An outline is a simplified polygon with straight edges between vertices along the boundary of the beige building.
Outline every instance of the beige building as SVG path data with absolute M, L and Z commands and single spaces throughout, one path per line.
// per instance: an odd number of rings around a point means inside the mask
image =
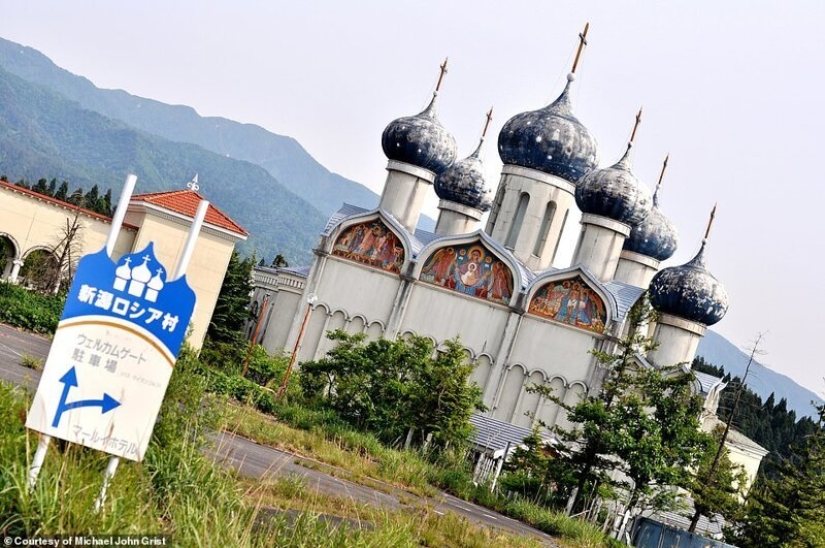
M 55 266 L 54 252 L 61 253 L 67 228 L 74 224 L 80 226 L 72 248 L 77 257 L 100 250 L 104 245 L 111 226 L 110 218 L 0 180 L 0 279 L 27 285 L 36 285 L 44 263 Z M 113 260 L 141 249 L 153 241 L 156 255 L 171 273 L 179 261 L 198 205 L 202 197 L 191 189 L 138 195 L 132 196 L 113 254 Z M 248 232 L 216 207 L 210 204 L 187 272 L 187 280 L 197 295 L 197 304 L 192 320 L 193 331 L 188 340 L 195 347 L 201 347 L 234 246 L 248 237 Z

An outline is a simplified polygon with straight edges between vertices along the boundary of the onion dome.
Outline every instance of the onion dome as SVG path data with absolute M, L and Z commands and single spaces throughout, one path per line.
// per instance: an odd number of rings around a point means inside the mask
M 503 163 L 537 170 L 560 177 L 574 184 L 585 175 L 597 167 L 599 161 L 596 140 L 573 114 L 569 94 L 570 86 L 575 77 L 572 73 L 567 76 L 568 82 L 560 96 L 551 104 L 541 109 L 518 114 L 506 122 L 499 134 L 498 141 L 499 154 Z
M 647 217 L 640 224 L 633 228 L 624 243 L 623 249 L 661 261 L 667 260 L 675 253 L 678 243 L 678 234 L 675 226 L 661 211 L 658 206 L 658 193 L 667 163 L 666 157 L 658 183 L 652 199 L 654 205 Z
M 728 308 L 728 296 L 723 286 L 705 267 L 704 251 L 707 240 L 706 236 L 698 253 L 693 259 L 684 265 L 666 268 L 658 272 L 653 278 L 649 287 L 651 305 L 659 312 L 669 314 L 708 326 L 715 324 L 723 318 Z
M 652 207 L 652 201 L 649 189 L 637 179 L 631 170 L 630 154 L 641 119 L 642 112 L 640 108 L 625 154 L 619 161 L 612 166 L 590 172 L 577 184 L 575 196 L 577 204 L 583 213 L 601 216 L 635 227 L 647 217 Z
M 431 101 L 425 110 L 415 116 L 403 117 L 392 121 L 385 129 L 382 135 L 382 145 L 384 152 L 388 159 L 413 165 L 439 174 L 452 165 L 457 157 L 457 146 L 454 137 L 441 125 L 436 116 L 436 106 L 437 92 L 435 92 Z
M 436 177 L 434 184 L 435 191 L 439 198 L 471 207 L 483 211 L 489 211 L 492 201 L 490 190 L 486 186 L 483 171 L 483 166 L 479 156 L 480 151 L 483 141 L 483 137 L 476 149 L 469 157 L 458 161 Z

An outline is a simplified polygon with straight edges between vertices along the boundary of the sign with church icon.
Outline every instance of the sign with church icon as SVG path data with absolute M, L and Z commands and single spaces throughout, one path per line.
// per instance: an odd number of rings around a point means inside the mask
M 604 331 L 606 319 L 606 309 L 603 301 L 595 291 L 587 285 L 581 277 L 576 277 L 552 282 L 542 287 L 536 292 L 529 305 L 528 312 L 554 321 L 599 333 Z
M 151 242 L 143 251 L 123 256 L 116 264 L 109 258 L 105 250 L 83 257 L 78 266 L 26 423 L 27 427 L 47 435 L 103 451 L 127 459 L 141 461 L 144 455 L 179 351 L 184 339 L 195 304 L 195 294 L 183 277 L 173 281 L 167 280 L 167 269 L 156 259 Z

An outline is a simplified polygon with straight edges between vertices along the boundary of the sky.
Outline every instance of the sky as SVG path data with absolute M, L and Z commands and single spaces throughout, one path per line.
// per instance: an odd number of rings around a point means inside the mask
M 671 155 L 660 196 L 660 208 L 680 229 L 680 249 L 664 266 L 683 264 L 697 252 L 713 205 L 719 203 L 706 252 L 708 268 L 726 287 L 730 301 L 729 313 L 713 329 L 747 351 L 759 333 L 764 334 L 759 361 L 821 395 L 825 394 L 825 363 L 816 348 L 824 329 L 825 292 L 817 286 L 824 264 L 819 226 L 823 213 L 821 132 L 825 126 L 825 3 L 818 0 L 788 2 L 749 0 L 675 2 L 564 0 L 381 1 L 143 0 L 57 2 L 44 0 L 1 0 L 0 36 L 41 51 L 58 65 L 105 88 L 195 108 L 202 116 L 222 116 L 296 138 L 324 167 L 381 192 L 387 163 L 380 146 L 381 132 L 392 119 L 417 113 L 429 102 L 444 57 L 450 62 L 439 96 L 439 120 L 456 136 L 460 158 L 470 154 L 478 142 L 488 108 L 494 107 L 493 119 L 482 154 L 490 189 L 497 187 L 501 164 L 494 146 L 499 129 L 514 114 L 543 107 L 563 89 L 585 21 L 590 23 L 587 47 L 580 62 L 572 95 L 575 114 L 598 139 L 602 167 L 614 163 L 624 151 L 638 108 L 645 108 L 634 148 L 633 173 L 652 189 L 666 154 Z M 428 214 L 437 216 L 434 196 L 428 203 Z M 572 254 L 570 241 L 560 255 Z

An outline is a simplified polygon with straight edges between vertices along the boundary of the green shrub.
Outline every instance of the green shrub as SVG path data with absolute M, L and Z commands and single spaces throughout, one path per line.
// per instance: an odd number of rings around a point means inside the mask
M 53 333 L 57 327 L 65 301 L 65 297 L 49 294 L 41 294 L 7 282 L 0 282 L 0 322 L 38 333 Z

